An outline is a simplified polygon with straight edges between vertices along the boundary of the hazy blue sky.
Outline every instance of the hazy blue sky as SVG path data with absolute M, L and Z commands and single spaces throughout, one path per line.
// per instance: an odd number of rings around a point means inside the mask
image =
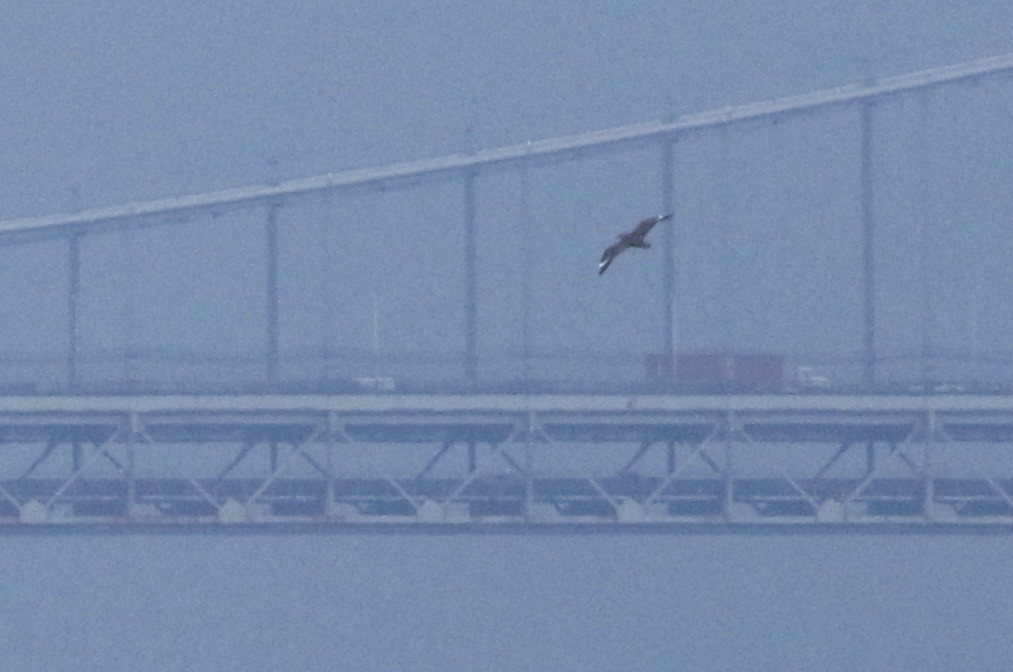
M 129 3 L 14 5 L 0 31 L 4 163 L 0 167 L 0 217 L 7 218 L 196 192 L 400 161 L 663 118 L 1004 53 L 1011 9 L 1002 2 L 949 5 L 811 2 L 710 3 L 705 10 L 685 3 L 340 3 L 176 3 L 142 7 Z M 847 109 L 685 138 L 676 148 L 677 340 L 683 348 L 775 351 L 814 359 L 857 356 L 861 350 L 861 275 L 857 111 Z M 1013 306 L 1001 299 L 1010 253 L 1010 88 L 1004 77 L 886 102 L 876 108 L 874 150 L 881 355 L 917 355 L 927 335 L 934 349 L 949 353 L 1010 353 L 1004 336 L 1013 328 Z M 525 269 L 530 269 L 529 331 L 534 352 L 643 354 L 662 348 L 661 253 L 625 257 L 602 279 L 591 272 L 603 247 L 624 227 L 662 206 L 658 148 L 641 147 L 567 163 L 484 175 L 478 184 L 479 332 L 483 376 L 503 375 L 502 357 L 521 352 Z M 450 181 L 403 190 L 294 201 L 281 211 L 281 349 L 291 355 L 328 350 L 347 356 L 372 348 L 373 295 L 380 318 L 379 345 L 386 352 L 420 352 L 454 358 L 464 349 L 462 185 Z M 263 211 L 240 211 L 163 229 L 88 237 L 83 244 L 81 347 L 85 356 L 134 350 L 198 350 L 258 358 L 264 351 Z M 0 327 L 0 350 L 59 357 L 66 349 L 66 244 L 55 242 L 21 247 L 0 270 L 0 301 L 10 317 Z M 360 373 L 365 363 L 349 360 L 340 373 Z M 900 371 L 884 363 L 885 378 Z M 31 276 L 33 292 L 17 279 Z
M 412 159 L 651 120 L 1013 51 L 1009 2 L 513 2 L 11 2 L 0 23 L 0 215 L 3 219 L 203 191 Z M 1013 593 L 1003 571 L 1012 548 L 1008 539 L 635 537 L 605 538 L 29 538 L 5 539 L 0 640 L 11 669 L 560 669 L 781 668 L 936 670 L 1003 667 L 1011 647 L 1004 618 Z M 679 339 L 684 346 L 852 355 L 861 349 L 857 114 L 841 109 L 786 122 L 689 137 L 676 147 Z M 936 347 L 964 353 L 1008 351 L 1011 189 L 1010 79 L 1004 78 L 884 103 L 877 108 L 875 157 L 882 352 L 916 353 L 928 329 Z M 597 256 L 618 230 L 661 207 L 657 151 L 650 146 L 571 163 L 484 176 L 479 180 L 480 336 L 484 375 L 497 374 L 494 358 L 521 349 L 523 269 L 530 266 L 530 327 L 535 350 L 644 353 L 661 347 L 661 255 L 621 258 L 603 279 L 594 275 Z M 300 202 L 282 210 L 282 348 L 289 353 L 326 347 L 350 354 L 371 347 L 371 296 L 379 295 L 383 349 L 455 355 L 463 348 L 461 186 L 450 182 L 396 192 Z M 88 237 L 83 244 L 82 342 L 87 353 L 125 349 L 204 350 L 255 357 L 263 351 L 263 213 L 244 211 L 157 229 Z M 8 249 L 0 268 L 0 351 L 58 356 L 65 348 L 65 244 L 53 242 Z

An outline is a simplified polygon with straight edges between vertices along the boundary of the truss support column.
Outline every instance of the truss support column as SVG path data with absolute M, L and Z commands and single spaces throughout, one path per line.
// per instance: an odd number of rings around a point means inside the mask
M 675 236 L 674 229 L 675 222 L 674 213 L 674 144 L 677 139 L 665 137 L 662 147 L 662 163 L 661 167 L 662 191 L 662 214 L 673 214 L 673 218 L 663 229 L 664 266 L 663 275 L 663 326 L 664 330 L 663 339 L 666 361 L 671 368 L 667 373 L 674 374 L 676 344 L 675 329 L 675 297 L 674 240 Z
M 723 511 L 726 521 L 732 521 L 734 514 L 733 510 L 734 500 L 733 452 L 733 434 L 737 423 L 730 417 L 726 423 L 726 436 L 724 444 L 723 484 Z
M 534 490 L 534 465 L 535 457 L 534 452 L 535 448 L 534 443 L 534 419 L 529 411 L 527 415 L 527 426 L 525 434 L 525 450 L 524 473 L 525 487 L 524 518 L 530 519 L 533 512 Z
M 861 166 L 860 170 L 862 221 L 864 312 L 864 362 L 863 383 L 870 391 L 876 384 L 875 304 L 875 256 L 874 239 L 872 134 L 873 130 L 873 102 L 864 102 L 861 106 Z
M 473 439 L 467 442 L 468 454 L 468 473 L 471 474 L 475 472 L 477 468 L 476 443 Z
M 466 338 L 464 367 L 466 384 L 469 391 L 473 391 L 477 383 L 477 264 L 475 182 L 476 174 L 475 170 L 467 170 L 464 176 L 465 259 L 465 311 L 466 315 L 465 326 L 465 334 Z
M 335 483 L 333 467 L 334 436 L 333 432 L 329 432 L 326 445 L 326 468 L 327 472 L 325 492 L 325 514 L 328 515 L 335 509 Z
M 79 336 L 78 313 L 80 290 L 80 242 L 81 234 L 73 233 L 68 239 L 68 349 L 67 358 L 68 386 L 71 391 L 75 390 L 78 385 L 78 362 Z
M 124 467 L 124 475 L 126 487 L 125 515 L 128 519 L 133 518 L 136 507 L 135 453 L 139 423 L 136 415 L 131 414 L 125 438 L 126 463 Z
M 675 442 L 670 439 L 667 443 L 667 474 L 671 475 L 674 473 L 677 467 L 675 446 Z
M 83 456 L 82 445 L 78 439 L 73 440 L 71 445 L 72 467 L 73 472 L 76 473 L 80 471 L 83 465 Z
M 934 517 L 934 491 L 933 468 L 934 439 L 936 434 L 936 419 L 934 411 L 929 411 L 926 420 L 926 431 L 924 436 L 923 445 L 922 475 L 923 479 L 923 512 L 926 519 L 931 521 Z
M 266 371 L 268 383 L 273 387 L 278 381 L 279 335 L 278 276 L 278 241 L 277 220 L 278 204 L 271 204 L 268 209 L 266 228 L 267 285 L 266 289 L 267 297 L 267 352 Z
M 331 516 L 336 509 L 336 503 L 334 461 L 334 453 L 336 446 L 336 434 L 338 425 L 338 421 L 334 412 L 329 412 L 327 418 L 326 459 L 326 469 L 327 473 L 326 477 L 325 500 L 325 516 Z

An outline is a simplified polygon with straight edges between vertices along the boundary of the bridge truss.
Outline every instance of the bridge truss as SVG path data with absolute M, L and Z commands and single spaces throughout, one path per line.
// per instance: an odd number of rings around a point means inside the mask
M 1013 528 L 1013 396 L 735 395 L 696 396 L 548 395 L 374 395 L 86 397 L 70 396 L 0 398 L 0 434 L 7 445 L 0 458 L 0 530 L 7 532 L 234 532 L 247 531 L 582 532 L 696 532 L 753 531 L 808 532 L 1010 532 Z M 386 472 L 383 454 L 394 456 Z

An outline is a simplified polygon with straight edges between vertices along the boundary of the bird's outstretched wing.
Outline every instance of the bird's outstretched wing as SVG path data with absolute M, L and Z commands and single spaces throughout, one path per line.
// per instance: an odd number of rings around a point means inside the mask
M 599 265 L 599 275 L 603 274 L 607 269 L 614 259 L 617 256 L 629 246 L 629 243 L 625 240 L 621 240 L 606 248 L 602 255 Z
M 650 217 L 643 220 L 636 226 L 634 230 L 630 232 L 632 236 L 641 240 L 650 232 L 654 225 L 661 221 L 671 218 L 672 214 L 667 214 Z
M 616 256 L 631 246 L 642 248 L 649 248 L 650 246 L 644 239 L 654 225 L 659 222 L 671 218 L 671 214 L 653 216 L 643 220 L 631 231 L 620 235 L 617 242 L 605 249 L 602 255 L 599 265 L 599 275 L 604 273 Z

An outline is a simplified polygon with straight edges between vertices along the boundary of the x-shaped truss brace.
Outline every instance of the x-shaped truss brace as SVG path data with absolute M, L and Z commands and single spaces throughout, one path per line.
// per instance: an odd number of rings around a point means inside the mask
M 892 456 L 898 459 L 915 473 L 919 473 L 925 466 L 925 461 L 920 465 L 907 454 L 906 449 L 912 445 L 915 438 L 920 434 L 929 439 L 928 433 L 932 430 L 923 426 L 922 422 L 915 422 L 905 437 L 898 443 L 891 444 L 887 456 Z M 868 487 L 882 471 L 885 462 L 881 460 L 872 466 L 855 488 L 842 499 L 841 504 L 846 509 L 857 497 L 861 496 Z
M 721 431 L 721 423 L 715 423 L 710 431 L 702 441 L 692 445 L 690 452 L 679 464 L 676 469 L 667 474 L 660 484 L 640 503 L 645 506 L 654 503 L 671 484 L 689 467 L 693 458 L 697 456 L 714 471 L 719 474 L 723 472 L 707 453 L 706 448 Z
M 527 440 L 532 441 L 537 435 L 548 445 L 559 448 L 559 445 L 533 413 L 528 414 Z M 584 473 L 580 475 L 612 509 L 614 513 L 618 514 L 620 510 L 620 502 L 605 489 L 592 475 Z M 528 479 L 532 476 L 526 468 L 522 472 Z M 510 463 L 520 471 L 520 467 L 511 458 Z
M 490 468 L 487 463 L 482 466 L 477 466 L 475 470 L 470 472 L 463 480 L 441 504 L 445 505 L 457 499 L 464 491 L 469 486 L 479 477 L 490 471 Z M 518 424 L 508 436 L 508 437 L 495 446 L 491 455 L 494 460 L 497 457 L 502 456 L 504 460 L 514 468 L 520 470 L 520 468 L 509 454 L 506 447 L 520 434 L 525 430 Z M 532 431 L 529 422 L 528 432 Z
M 309 459 L 313 463 L 312 459 L 305 450 L 325 432 L 325 428 L 317 426 L 304 441 L 290 443 L 291 449 L 278 464 L 276 469 L 271 472 L 243 505 L 244 512 L 248 513 L 250 508 L 268 489 L 278 478 L 289 471 L 300 456 L 305 459 Z
M 87 470 L 92 457 L 96 455 L 103 455 L 122 471 L 126 469 L 109 453 L 109 448 L 120 435 L 122 430 L 114 430 L 102 443 L 92 442 L 92 450 L 85 452 L 78 467 L 74 470 L 70 477 L 65 480 L 51 497 L 44 503 L 44 507 L 47 512 L 60 500 L 67 491 Z

